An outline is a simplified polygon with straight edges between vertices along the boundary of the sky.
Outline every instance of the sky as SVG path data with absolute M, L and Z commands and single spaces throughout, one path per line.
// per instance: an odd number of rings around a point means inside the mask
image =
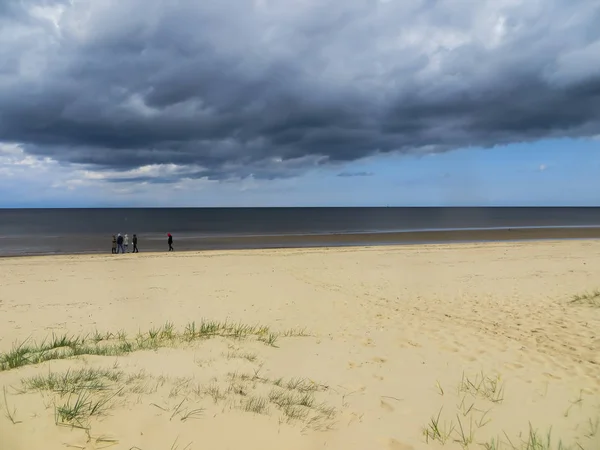
M 593 0 L 222 0 L 218 2 L 139 0 L 1 0 L 0 5 L 0 207 L 197 206 L 600 206 L 600 2 Z

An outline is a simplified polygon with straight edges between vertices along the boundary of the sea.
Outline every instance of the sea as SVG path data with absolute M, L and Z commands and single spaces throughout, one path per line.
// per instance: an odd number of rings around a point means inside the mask
M 126 208 L 104 209 L 0 209 L 0 256 L 97 253 L 110 253 L 112 236 L 119 233 L 138 236 L 140 251 L 167 251 L 167 233 L 173 234 L 175 251 L 184 250 L 265 248 L 379 244 L 384 245 L 404 243 L 517 239 L 594 237 L 600 233 L 600 207 L 531 207 L 403 208 L 389 207 L 353 208 Z

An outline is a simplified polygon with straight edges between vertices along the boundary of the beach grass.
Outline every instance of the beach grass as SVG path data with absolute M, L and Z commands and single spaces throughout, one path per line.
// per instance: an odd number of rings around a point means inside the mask
M 443 413 L 443 405 L 435 414 L 431 416 L 429 422 L 421 429 L 426 443 L 437 442 L 442 445 L 449 443 L 455 443 L 466 449 L 478 447 L 487 450 L 589 450 L 596 447 L 589 447 L 587 440 L 593 440 L 598 435 L 600 427 L 600 416 L 579 424 L 578 428 L 584 430 L 580 438 L 570 445 L 566 445 L 563 440 L 553 438 L 551 427 L 542 432 L 529 423 L 528 431 L 519 433 L 516 437 L 511 437 L 504 431 L 500 432 L 504 435 L 494 437 L 483 442 L 477 439 L 477 432 L 492 421 L 490 413 L 496 408 L 500 407 L 504 399 L 504 384 L 499 376 L 488 376 L 483 371 L 474 376 L 468 376 L 463 373 L 457 389 L 460 401 L 456 406 L 455 416 L 449 420 Z M 583 399 L 581 390 L 577 399 L 570 400 L 570 405 L 563 417 L 568 417 L 568 411 L 575 405 L 580 405 Z M 439 382 L 436 382 L 436 391 L 443 396 L 444 392 Z M 489 405 L 489 409 L 481 408 L 482 403 Z
M 95 414 L 102 412 L 102 404 L 98 401 L 94 402 L 83 392 L 76 397 L 73 403 L 70 398 L 66 403 L 55 406 L 55 420 L 56 424 L 63 424 L 76 425 L 83 428 L 84 426 L 82 422 Z
M 226 397 L 226 395 L 216 383 L 212 383 L 203 391 L 210 396 L 213 400 L 216 405 L 220 400 L 224 400 Z
M 452 434 L 455 427 L 454 423 L 451 420 L 450 423 L 442 422 L 440 419 L 443 407 L 439 411 L 436 415 L 431 416 L 430 420 L 427 425 L 423 429 L 423 434 L 425 438 L 426 443 L 429 443 L 431 441 L 437 441 L 444 445 L 448 440 Z
M 115 383 L 121 381 L 124 377 L 124 373 L 117 370 L 93 368 L 87 368 L 76 370 L 69 370 L 61 374 L 53 372 L 42 375 L 38 375 L 21 380 L 22 387 L 21 392 L 34 390 L 41 391 L 50 391 L 61 394 L 71 394 L 85 389 L 89 391 L 106 391 L 111 383 Z
M 92 420 L 106 415 L 114 408 L 127 403 L 133 394 L 139 398 L 139 394 L 154 393 L 160 388 L 164 403 L 150 405 L 161 410 L 168 420 L 185 422 L 203 418 L 206 410 L 210 405 L 202 402 L 207 400 L 214 405 L 221 404 L 222 408 L 237 409 L 254 414 L 271 415 L 274 408 L 282 413 L 280 422 L 290 423 L 299 422 L 306 428 L 322 430 L 332 428 L 337 412 L 335 408 L 317 399 L 316 394 L 328 391 L 328 386 L 305 378 L 271 378 L 262 376 L 260 367 L 252 371 L 224 374 L 222 379 L 215 378 L 208 385 L 194 384 L 194 378 L 176 378 L 154 377 L 143 372 L 126 373 L 120 369 L 118 363 L 109 368 L 85 367 L 35 375 L 21 379 L 21 385 L 15 389 L 17 395 L 48 392 L 52 394 L 50 405 L 54 406 L 54 421 L 57 426 L 67 426 L 89 431 L 93 425 Z M 16 409 L 10 409 L 5 387 L 4 393 L 6 410 L 14 423 L 19 423 L 16 417 Z
M 16 407 L 11 407 L 9 404 L 7 397 L 6 387 L 3 388 L 3 393 L 5 412 L 6 417 L 10 420 L 10 422 L 14 425 L 21 423 L 16 417 L 16 413 L 17 413 Z
M 178 442 L 179 438 L 177 438 L 173 443 L 169 449 L 164 449 L 167 450 L 191 450 L 191 445 L 192 447 L 193 442 L 189 442 L 188 444 L 183 447 L 182 448 Z M 128 449 L 131 450 L 145 450 L 139 447 L 135 446 Z
M 187 399 L 185 396 L 173 409 L 169 420 L 172 421 L 175 417 L 179 417 L 182 422 L 192 419 L 199 419 L 203 414 L 205 410 L 204 408 L 196 408 L 190 409 L 183 406 Z
M 297 377 L 289 379 L 262 377 L 259 369 L 252 373 L 241 373 L 235 372 L 228 375 L 230 382 L 228 392 L 238 396 L 247 397 L 255 384 L 260 384 L 270 387 L 267 398 L 261 397 L 261 402 L 266 400 L 267 404 L 259 407 L 255 402 L 251 405 L 262 411 L 268 409 L 268 405 L 273 404 L 283 415 L 283 422 L 291 423 L 299 421 L 304 422 L 307 427 L 315 429 L 329 429 L 333 425 L 337 410 L 326 403 L 318 401 L 314 394 L 327 391 L 330 387 L 305 378 Z M 248 405 L 246 399 L 242 404 L 242 409 L 247 410 Z
M 296 391 L 302 393 L 324 392 L 328 390 L 329 386 L 314 381 L 306 378 L 296 377 L 286 380 L 283 378 L 274 378 L 264 377 L 260 375 L 260 370 L 256 370 L 253 374 L 247 373 L 241 373 L 237 372 L 229 373 L 228 376 L 231 381 L 253 382 L 258 382 L 264 384 L 268 384 L 290 391 Z
M 534 428 L 530 422 L 528 433 L 520 433 L 518 438 L 510 438 L 504 431 L 504 436 L 492 438 L 486 442 L 476 442 L 475 430 L 480 426 L 474 427 L 473 416 L 467 421 L 460 419 L 460 415 L 456 414 L 456 421 L 441 421 L 441 410 L 430 418 L 429 422 L 423 429 L 423 433 L 426 443 L 436 441 L 443 445 L 453 441 L 465 449 L 477 447 L 487 450 L 563 450 L 588 449 L 579 443 L 568 446 L 564 444 L 562 440 L 554 440 L 552 436 L 552 429 L 550 428 L 544 433 Z M 589 424 L 592 432 L 597 429 L 597 424 L 590 419 Z M 587 438 L 595 435 L 588 434 Z
M 269 414 L 269 400 L 262 397 L 258 397 L 252 396 L 244 401 L 243 406 L 243 410 L 247 412 L 251 412 L 257 414 Z
M 538 430 L 533 428 L 532 424 L 530 423 L 528 432 L 525 439 L 522 439 L 516 444 L 505 434 L 508 443 L 514 450 L 569 450 L 570 447 L 565 446 L 561 440 L 553 441 L 552 436 L 552 429 L 550 428 L 546 432 L 542 434 Z
M 250 362 L 254 362 L 256 361 L 258 356 L 256 353 L 240 351 L 230 351 L 225 355 L 227 359 L 244 359 Z
M 463 423 L 458 414 L 455 416 L 457 417 L 458 427 L 456 428 L 457 432 L 457 437 L 456 441 L 464 448 L 466 448 L 473 443 L 474 437 L 473 421 L 473 417 L 470 416 L 469 426 L 467 431 L 466 424 L 463 427 Z
M 58 336 L 54 335 L 38 344 L 25 342 L 16 345 L 9 351 L 0 353 L 0 372 L 19 368 L 28 365 L 34 365 L 50 360 L 67 359 L 72 357 L 85 355 L 108 356 L 119 356 L 142 350 L 153 350 L 163 347 L 172 346 L 176 343 L 187 342 L 215 337 L 238 339 L 253 337 L 267 345 L 275 347 L 279 337 L 307 336 L 303 330 L 288 330 L 280 333 L 272 331 L 266 326 L 203 320 L 197 324 L 193 322 L 186 325 L 182 332 L 178 332 L 170 321 L 163 326 L 151 329 L 144 333 L 139 331 L 135 338 L 130 340 L 122 330 L 116 334 L 95 332 L 91 335 L 81 336 L 73 336 L 66 334 Z
M 457 391 L 467 393 L 474 397 L 480 397 L 488 400 L 494 403 L 501 403 L 504 399 L 504 385 L 501 381 L 499 376 L 492 377 L 488 376 L 482 372 L 472 377 L 468 377 L 463 373 L 461 381 Z
M 61 360 L 85 355 L 108 356 L 119 356 L 138 351 L 170 347 L 199 340 L 220 337 L 238 340 L 252 337 L 274 348 L 279 337 L 306 336 L 304 329 L 295 329 L 277 333 L 264 326 L 202 320 L 198 323 L 190 322 L 179 332 L 171 321 L 128 339 L 126 332 L 108 333 L 96 331 L 87 336 L 54 335 L 40 343 L 26 341 L 14 346 L 10 351 L 0 354 L 0 371 L 12 370 L 53 360 Z M 216 380 L 207 386 L 193 385 L 192 379 L 175 379 L 170 387 L 169 398 L 184 396 L 175 407 L 169 409 L 169 420 L 179 419 L 183 422 L 201 418 L 205 409 L 198 405 L 188 406 L 186 402 L 190 393 L 195 393 L 199 397 L 209 396 L 215 404 L 228 399 L 244 411 L 258 414 L 269 415 L 272 404 L 282 410 L 288 421 L 306 419 L 306 426 L 320 427 L 335 415 L 334 409 L 315 401 L 314 392 L 327 390 L 326 386 L 304 378 L 272 379 L 261 376 L 259 368 L 250 373 L 228 375 L 230 387 L 222 387 Z M 105 415 L 115 404 L 115 398 L 131 394 L 138 395 L 157 391 L 167 380 L 158 378 L 154 387 L 151 378 L 143 373 L 127 374 L 116 363 L 110 368 L 87 367 L 57 372 L 50 371 L 22 379 L 19 387 L 15 389 L 18 394 L 34 392 L 49 392 L 53 393 L 54 419 L 56 426 L 69 426 L 89 431 L 91 419 Z M 257 384 L 263 385 L 270 384 L 286 393 L 279 405 L 266 396 L 254 391 Z M 223 355 L 229 358 L 241 358 L 253 363 L 257 360 L 257 353 L 237 350 Z M 4 412 L 13 424 L 17 424 L 16 409 L 10 408 L 5 387 L 4 392 Z M 161 409 L 167 410 L 159 405 L 153 405 Z
M 596 289 L 596 290 L 589 292 L 574 295 L 570 301 L 571 304 L 586 305 L 584 306 L 596 307 L 600 308 L 600 289 Z

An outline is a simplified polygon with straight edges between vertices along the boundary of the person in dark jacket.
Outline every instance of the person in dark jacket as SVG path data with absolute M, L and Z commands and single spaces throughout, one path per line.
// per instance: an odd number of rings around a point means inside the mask
M 173 238 L 171 234 L 169 232 L 168 235 L 168 239 L 169 251 L 173 251 Z
M 122 252 L 120 253 L 125 253 L 125 251 L 123 245 L 124 240 L 123 236 L 120 235 L 122 234 L 118 234 L 117 239 L 117 246 L 118 244 L 117 253 L 118 254 L 120 250 Z
M 133 234 L 132 242 L 133 246 L 133 248 L 132 252 L 134 253 L 138 253 L 139 251 L 137 246 L 138 240 L 138 239 L 136 234 Z
M 117 240 L 115 235 L 113 235 L 112 238 L 112 254 L 116 254 L 117 250 Z

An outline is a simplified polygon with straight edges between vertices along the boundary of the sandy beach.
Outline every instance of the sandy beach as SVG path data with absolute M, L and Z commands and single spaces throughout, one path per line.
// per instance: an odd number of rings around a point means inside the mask
M 187 450 L 200 449 L 347 449 L 351 450 L 482 449 L 600 449 L 600 240 L 582 240 L 309 249 L 259 250 L 6 258 L 0 259 L 0 450 L 61 449 Z

